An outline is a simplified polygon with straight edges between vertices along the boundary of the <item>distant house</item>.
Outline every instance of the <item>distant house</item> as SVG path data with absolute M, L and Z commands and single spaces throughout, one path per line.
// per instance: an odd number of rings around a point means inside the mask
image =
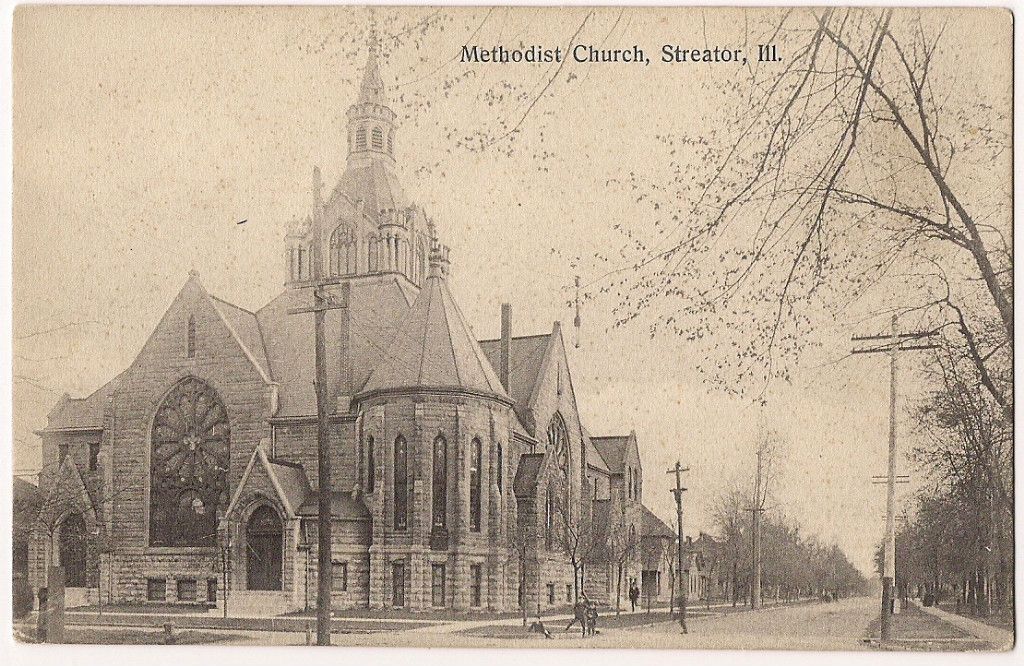
M 40 510 L 41 496 L 37 486 L 15 476 L 13 487 L 13 531 L 12 540 L 13 550 L 12 561 L 14 612 L 16 617 L 20 615 L 19 608 L 27 604 L 26 610 L 32 609 L 33 593 L 29 585 L 29 546 L 31 531 Z
M 642 567 L 641 598 L 645 605 L 649 599 L 653 602 L 670 602 L 672 593 L 671 571 L 674 566 L 676 557 L 676 532 L 646 507 L 642 508 L 642 540 L 641 551 Z

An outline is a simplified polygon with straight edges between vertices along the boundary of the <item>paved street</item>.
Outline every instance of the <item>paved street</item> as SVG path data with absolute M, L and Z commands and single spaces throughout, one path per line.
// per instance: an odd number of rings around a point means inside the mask
M 689 620 L 689 633 L 683 636 L 676 621 L 647 623 L 645 614 L 626 614 L 631 626 L 619 628 L 604 625 L 597 636 L 583 639 L 577 627 L 567 633 L 564 629 L 571 616 L 560 614 L 543 618 L 552 638 L 523 631 L 520 618 L 439 620 L 428 623 L 392 623 L 386 630 L 380 630 L 381 619 L 366 618 L 346 621 L 333 636 L 333 644 L 343 646 L 434 647 L 635 648 L 715 649 L 862 650 L 874 647 L 863 640 L 877 617 L 877 600 L 870 596 L 829 603 L 814 602 L 737 612 L 728 607 L 698 609 Z M 992 629 L 963 618 L 947 619 L 948 613 L 934 613 L 933 627 L 913 630 L 896 649 L 935 649 L 935 640 L 950 642 L 952 634 L 964 632 L 951 649 L 987 649 L 1012 642 L 1012 636 L 1005 631 L 994 639 L 984 633 Z M 303 631 L 263 631 L 193 627 L 178 629 L 180 642 L 249 645 L 304 645 L 307 637 Z M 162 638 L 160 629 L 141 627 L 69 627 L 69 640 L 79 642 L 159 643 Z M 604 621 L 611 623 L 611 614 Z
M 689 635 L 682 635 L 676 622 L 666 622 L 623 629 L 605 628 L 595 637 L 583 639 L 577 630 L 564 632 L 569 615 L 545 617 L 545 623 L 552 634 L 551 640 L 537 634 L 520 633 L 514 629 L 522 623 L 520 619 L 452 621 L 381 633 L 334 633 L 334 645 L 355 646 L 427 647 L 516 647 L 561 648 L 593 647 L 610 648 L 692 648 L 815 649 L 854 650 L 868 647 L 861 640 L 876 611 L 874 598 L 859 598 L 829 604 L 811 603 L 718 615 L 697 615 L 689 620 Z M 203 629 L 203 635 L 223 635 L 223 643 L 257 645 L 302 645 L 306 641 L 304 633 L 285 631 L 224 631 Z M 510 636 L 498 638 L 466 634 L 484 627 L 508 627 Z M 368 629 L 377 620 L 366 620 Z

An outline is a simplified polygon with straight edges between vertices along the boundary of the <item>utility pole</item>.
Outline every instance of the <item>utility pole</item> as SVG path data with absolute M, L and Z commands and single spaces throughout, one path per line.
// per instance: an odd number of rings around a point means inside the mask
M 897 469 L 896 410 L 897 398 L 897 353 L 901 351 L 932 349 L 937 347 L 935 343 L 914 344 L 914 342 L 934 336 L 938 331 L 927 331 L 904 333 L 897 333 L 897 316 L 892 315 L 890 335 L 852 336 L 853 343 L 868 343 L 867 346 L 851 349 L 853 354 L 888 353 L 890 361 L 889 422 L 888 461 L 885 542 L 883 552 L 880 641 L 885 641 L 891 638 L 892 631 L 893 597 L 895 574 L 895 493 L 898 480 Z
M 575 347 L 580 348 L 580 330 L 581 326 L 580 303 L 580 296 L 579 292 L 580 288 L 580 275 L 575 275 L 575 315 L 574 319 L 575 337 Z
M 677 531 L 678 535 L 677 544 L 677 584 L 680 589 L 680 623 L 683 634 L 687 634 L 688 630 L 686 622 L 688 582 L 683 583 L 683 553 L 684 541 L 682 495 L 687 489 L 682 486 L 681 474 L 689 471 L 689 467 L 683 468 L 678 460 L 674 467 L 665 473 L 675 475 L 675 487 L 671 491 L 674 495 L 677 508 Z
M 761 485 L 762 477 L 763 447 L 759 446 L 756 453 L 757 459 L 757 466 L 753 502 L 750 510 L 752 514 L 752 572 L 751 595 L 751 609 L 758 609 L 762 607 L 761 583 L 762 566 L 761 557 L 761 517 L 764 511 Z
M 289 314 L 314 313 L 314 352 L 315 374 L 314 384 L 317 410 L 318 510 L 317 646 L 331 645 L 331 588 L 332 560 L 331 467 L 329 437 L 327 381 L 326 377 L 324 324 L 326 311 L 330 309 L 341 309 L 347 307 L 347 301 L 339 303 L 324 291 L 323 248 L 323 220 L 322 183 L 319 168 L 314 168 L 314 212 L 312 220 L 311 278 L 313 298 L 313 307 L 289 309 Z

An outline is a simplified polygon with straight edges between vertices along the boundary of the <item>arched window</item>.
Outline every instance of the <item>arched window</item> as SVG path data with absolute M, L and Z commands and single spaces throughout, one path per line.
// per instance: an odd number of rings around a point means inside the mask
M 496 468 L 496 484 L 500 493 L 503 489 L 503 453 L 502 446 L 499 442 L 496 446 L 496 458 L 495 462 Z
M 394 530 L 399 531 L 406 531 L 408 523 L 408 453 L 406 439 L 400 435 L 396 439 L 394 449 Z
M 556 412 L 551 421 L 547 429 L 547 446 L 549 455 L 554 456 L 558 466 L 566 480 L 568 479 L 569 469 L 570 464 L 569 457 L 569 439 L 567 430 L 563 418 Z
M 554 513 L 553 497 L 550 488 L 546 492 L 544 514 L 544 538 L 545 548 L 550 550 L 552 548 L 553 538 Z
M 367 437 L 367 492 L 372 493 L 375 491 L 375 460 L 374 439 L 372 435 Z
M 371 147 L 375 150 L 383 150 L 383 133 L 380 127 L 374 127 L 372 131 L 371 140 Z
M 364 127 L 360 127 L 356 130 L 355 151 L 361 151 L 366 150 L 367 146 L 367 139 L 366 130 Z
M 227 469 L 229 461 L 230 425 L 224 405 L 212 388 L 197 378 L 187 377 L 174 386 L 159 405 L 153 422 L 150 479 L 150 544 L 156 546 L 216 546 L 217 509 L 227 507 L 228 495 Z
M 196 351 L 196 328 L 194 316 L 190 316 L 187 325 L 187 358 L 194 358 Z
M 448 474 L 447 463 L 447 444 L 445 438 L 440 435 L 434 441 L 433 445 L 432 466 L 432 526 L 434 530 L 442 530 L 446 527 L 447 517 L 447 478 Z
M 377 271 L 379 262 L 378 261 L 379 243 L 377 237 L 371 235 L 368 239 L 367 247 L 368 257 L 368 272 L 372 273 Z
M 479 439 L 473 438 L 471 445 L 470 476 L 470 527 L 471 531 L 481 531 L 481 505 L 482 501 L 481 490 L 482 446 Z
M 354 236 L 349 238 L 347 243 L 345 245 L 345 275 L 351 275 L 358 272 L 357 265 L 357 241 Z
M 70 587 L 86 587 L 87 583 L 87 545 L 86 526 L 83 516 L 79 513 L 71 513 L 61 522 L 59 537 L 59 562 L 65 572 L 65 586 Z
M 387 150 L 388 154 L 393 154 L 393 147 L 394 131 L 393 129 L 389 131 L 387 138 Z

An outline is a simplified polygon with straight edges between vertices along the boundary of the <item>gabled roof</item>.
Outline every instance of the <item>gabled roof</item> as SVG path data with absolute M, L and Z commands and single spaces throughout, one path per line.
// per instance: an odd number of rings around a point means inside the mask
M 261 441 L 254 449 L 237 487 L 225 512 L 228 516 L 234 511 L 248 484 L 250 477 L 258 464 L 262 466 L 281 503 L 288 515 L 294 516 L 311 493 L 311 488 L 302 465 L 269 458 L 266 453 L 267 441 Z
M 510 342 L 509 377 L 509 394 L 515 403 L 518 412 L 527 408 L 540 372 L 546 349 L 550 343 L 552 333 L 538 335 L 513 337 Z M 479 345 L 496 373 L 500 368 L 501 340 L 480 340 Z
M 105 409 L 110 395 L 119 387 L 124 375 L 123 372 L 85 398 L 72 398 L 65 394 L 49 413 L 46 430 L 54 430 L 70 428 L 97 429 L 102 429 Z
M 509 400 L 494 371 L 451 295 L 439 265 L 432 264 L 431 273 L 388 347 L 386 353 L 372 373 L 360 393 L 365 394 L 374 392 L 413 388 L 453 389 L 477 392 Z
M 351 384 L 346 387 L 342 375 L 341 343 L 344 338 L 343 315 L 341 310 L 328 310 L 325 319 L 325 337 L 329 342 L 327 349 L 328 385 L 333 393 L 350 394 L 359 390 L 373 369 L 384 359 L 389 342 L 408 311 L 414 295 L 405 289 L 405 280 L 393 275 L 354 278 L 348 281 L 348 363 L 351 370 Z M 315 373 L 312 321 L 310 317 L 289 314 L 290 309 L 309 305 L 308 290 L 287 289 L 256 313 L 264 336 L 269 361 L 279 388 L 279 408 L 276 417 L 312 416 L 316 413 L 315 394 L 312 381 Z
M 610 472 L 617 474 L 622 474 L 624 467 L 624 461 L 630 437 L 630 435 L 616 436 L 590 437 L 591 441 L 603 459 Z
M 663 521 L 659 518 L 645 506 L 641 505 L 642 514 L 641 517 L 641 534 L 643 538 L 676 539 L 676 533 Z
M 517 498 L 530 498 L 535 496 L 539 475 L 542 468 L 544 457 L 544 453 L 521 454 L 513 485 L 514 493 Z
M 611 471 L 602 456 L 593 443 L 592 437 L 585 427 L 581 429 L 587 449 L 587 465 L 599 471 L 610 473 Z
M 252 361 L 268 380 L 272 378 L 271 369 L 267 358 L 263 335 L 256 314 L 221 299 L 211 294 L 207 294 L 218 313 L 238 340 Z

